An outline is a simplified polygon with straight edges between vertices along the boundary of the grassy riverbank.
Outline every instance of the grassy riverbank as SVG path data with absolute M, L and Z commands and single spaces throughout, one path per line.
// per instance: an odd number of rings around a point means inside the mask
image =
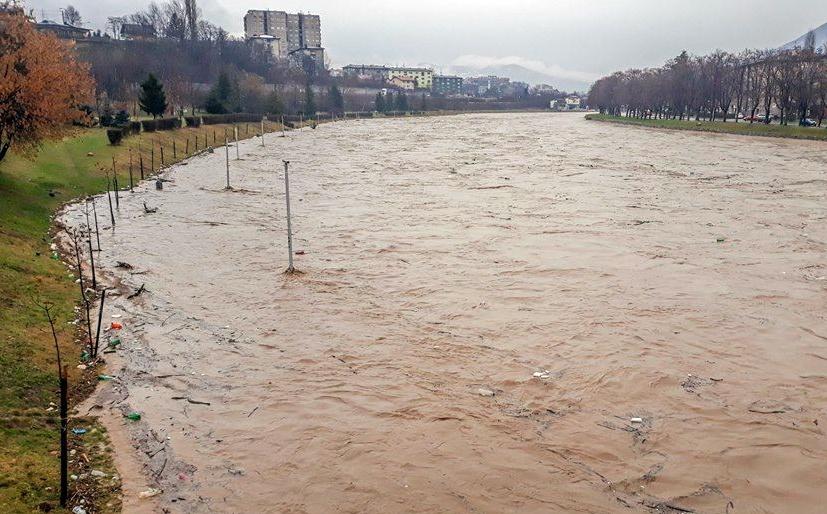
M 588 114 L 585 119 L 591 120 L 624 124 L 645 127 L 668 129 L 756 136 L 789 138 L 827 141 L 827 132 L 824 128 L 806 127 L 801 127 L 797 125 L 780 125 L 774 124 L 766 125 L 762 123 L 735 122 L 680 120 L 646 119 L 633 118 L 596 114 Z
M 45 317 L 34 304 L 34 300 L 51 302 L 57 318 L 64 362 L 70 365 L 70 382 L 76 389 L 69 402 L 76 405 L 91 388 L 76 388 L 82 383 L 94 382 L 94 377 L 84 376 L 76 369 L 82 348 L 76 340 L 74 308 L 80 300 L 79 289 L 63 263 L 53 258 L 50 243 L 51 216 L 61 205 L 73 199 L 105 191 L 107 173 L 111 174 L 114 156 L 120 188 L 127 188 L 129 183 L 128 163 L 131 155 L 134 181 L 140 178 L 139 162 L 143 159 L 145 175 L 150 175 L 152 161 L 159 168 L 163 147 L 165 165 L 181 160 L 194 151 L 196 134 L 202 150 L 205 142 L 223 144 L 225 128 L 232 132 L 231 126 L 217 125 L 206 127 L 144 134 L 128 138 L 119 146 L 109 146 L 104 129 L 79 129 L 72 136 L 44 145 L 35 158 L 30 160 L 13 154 L 0 163 L 0 336 L 0 513 L 35 512 L 39 506 L 56 508 L 58 497 L 58 476 L 59 422 L 56 409 L 50 409 L 50 402 L 58 403 L 58 385 L 53 343 Z M 105 439 L 105 432 L 90 421 L 83 428 L 97 428 L 93 435 L 70 435 L 71 445 L 77 449 L 78 457 L 69 472 L 80 474 L 90 465 L 78 456 L 84 455 L 98 467 L 114 472 L 105 451 L 96 450 Z M 96 513 L 120 509 L 115 490 L 104 504 L 96 505 Z M 240 124 L 240 138 L 255 135 L 258 124 Z M 69 484 L 73 491 L 89 490 L 82 480 Z M 272 123 L 265 127 L 267 131 L 281 130 L 279 125 Z

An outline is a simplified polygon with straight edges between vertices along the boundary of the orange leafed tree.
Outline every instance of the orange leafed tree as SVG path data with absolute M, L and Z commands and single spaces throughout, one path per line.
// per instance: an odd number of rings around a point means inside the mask
M 42 140 L 58 137 L 64 133 L 71 122 L 83 119 L 85 115 L 80 106 L 92 98 L 93 84 L 87 65 L 78 62 L 74 56 L 71 43 L 62 41 L 53 36 L 38 32 L 22 12 L 13 10 L 5 11 L 0 10 L 0 162 L 12 146 L 18 152 L 31 155 Z

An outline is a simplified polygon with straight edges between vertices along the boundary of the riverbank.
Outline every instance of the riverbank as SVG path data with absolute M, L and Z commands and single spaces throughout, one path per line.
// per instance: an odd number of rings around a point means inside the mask
M 827 128 L 803 127 L 795 125 L 784 125 L 742 122 L 737 123 L 733 121 L 725 122 L 718 121 L 714 122 L 704 121 L 682 120 L 645 119 L 596 114 L 588 114 L 585 119 L 589 120 L 623 124 L 644 127 L 664 129 L 755 136 L 827 141 Z
M 144 184 L 122 198 L 116 230 L 103 230 L 100 266 L 118 295 L 106 308 L 125 325 L 115 379 L 99 388 L 95 403 L 107 411 L 140 411 L 142 421 L 129 425 L 136 454 L 159 492 L 156 501 L 171 512 L 446 512 L 619 512 L 756 510 L 809 512 L 821 504 L 827 448 L 817 420 L 826 416 L 823 297 L 827 283 L 823 144 L 805 141 L 703 137 L 689 132 L 629 131 L 610 124 L 588 123 L 578 114 L 469 115 L 453 117 L 389 118 L 329 125 L 274 140 L 268 148 L 242 142 L 240 160 L 230 160 L 232 190 L 225 190 L 225 154 L 203 154 L 167 171 L 162 192 Z M 287 275 L 282 159 L 290 160 L 295 262 L 302 274 Z M 59 219 L 73 227 L 84 222 L 83 212 L 71 205 Z
M 0 509 L 4 512 L 30 512 L 44 505 L 56 506 L 58 494 L 58 434 L 57 411 L 49 402 L 57 403 L 57 383 L 53 342 L 45 316 L 34 304 L 34 300 L 51 302 L 57 318 L 64 362 L 70 363 L 71 404 L 75 405 L 93 389 L 96 381 L 92 370 L 82 372 L 76 368 L 82 351 L 75 325 L 69 323 L 76 318 L 75 308 L 80 298 L 74 275 L 50 248 L 51 219 L 54 212 L 67 202 L 106 190 L 106 173 L 113 177 L 112 162 L 114 158 L 120 188 L 129 188 L 129 158 L 132 154 L 132 183 L 139 181 L 142 162 L 145 176 L 151 176 L 161 165 L 161 147 L 165 165 L 180 161 L 194 152 L 196 134 L 202 150 L 205 142 L 223 144 L 224 129 L 231 130 L 231 126 L 217 125 L 144 134 L 128 138 L 119 146 L 109 146 L 104 129 L 79 129 L 72 135 L 44 145 L 32 161 L 11 153 L 0 165 L 0 297 L 4 305 L 0 312 L 0 476 Z M 94 450 L 106 439 L 105 429 L 90 419 L 82 420 L 90 435 L 69 434 L 77 455 L 85 455 L 111 478 L 116 472 L 107 453 Z M 99 500 L 96 512 L 114 512 L 120 507 L 117 485 L 106 481 L 107 494 L 89 494 L 89 486 L 76 481 L 70 487 L 87 501 Z M 77 458 L 72 465 L 72 473 L 81 476 L 89 472 L 86 460 Z M 242 137 L 254 135 L 258 127 L 241 124 Z M 281 130 L 277 124 L 268 123 L 266 131 Z M 102 220 L 108 216 L 107 210 L 98 210 Z M 80 429 L 80 421 L 70 426 Z

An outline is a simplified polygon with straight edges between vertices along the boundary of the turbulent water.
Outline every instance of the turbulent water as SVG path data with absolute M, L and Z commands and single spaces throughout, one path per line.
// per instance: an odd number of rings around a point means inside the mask
M 125 325 L 116 381 L 100 392 L 99 405 L 144 413 L 132 432 L 149 476 L 164 490 L 157 504 L 173 512 L 281 512 L 298 513 L 577 512 L 817 512 L 827 501 L 827 308 L 827 144 L 648 130 L 585 121 L 580 115 L 552 114 L 474 115 L 344 122 L 240 145 L 241 161 L 230 149 L 232 191 L 225 191 L 224 148 L 169 170 L 163 192 L 147 185 L 121 195 L 116 231 L 109 230 L 105 198 L 98 198 L 103 265 L 125 293 L 145 284 L 147 292 L 131 300 L 123 293 L 107 303 Z M 297 275 L 283 275 L 287 259 L 282 158 L 290 160 Z M 69 225 L 85 220 L 77 207 L 63 215 Z

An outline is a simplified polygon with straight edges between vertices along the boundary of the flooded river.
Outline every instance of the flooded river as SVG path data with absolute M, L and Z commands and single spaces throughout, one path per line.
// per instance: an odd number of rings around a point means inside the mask
M 148 483 L 163 490 L 153 507 L 175 512 L 292 513 L 593 513 L 622 512 L 799 513 L 822 510 L 827 493 L 827 143 L 640 129 L 593 122 L 568 114 L 476 115 L 341 122 L 240 144 L 241 161 L 230 149 L 232 191 L 225 191 L 224 148 L 170 169 L 162 192 L 147 184 L 121 197 L 116 230 L 103 230 L 100 262 L 125 294 L 144 284 L 148 292 L 129 300 L 124 293 L 108 300 L 107 315 L 122 313 L 124 345 L 110 362 L 118 379 L 105 385 L 94 400 L 99 410 L 138 410 L 144 420 L 129 427 L 135 445 L 118 449 L 138 456 Z M 295 262 L 302 274 L 288 275 L 282 158 L 290 160 Z M 126 476 L 127 512 L 147 509 Z M 70 210 L 63 219 L 77 225 L 84 217 Z

